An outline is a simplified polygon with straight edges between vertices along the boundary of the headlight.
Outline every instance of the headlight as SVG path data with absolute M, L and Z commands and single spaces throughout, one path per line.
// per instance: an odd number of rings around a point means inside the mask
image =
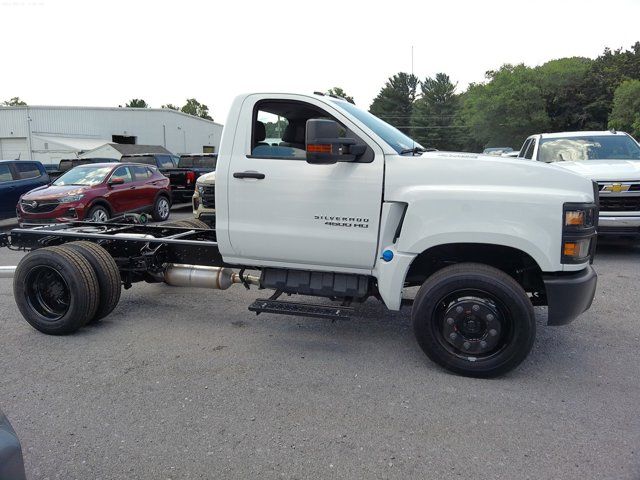
M 197 184 L 196 187 L 197 191 L 201 197 L 202 196 L 204 195 L 204 186 L 202 185 Z
M 78 201 L 84 197 L 84 194 L 80 194 L 78 195 L 72 195 L 61 197 L 58 199 L 59 203 L 70 203 Z
M 597 206 L 593 203 L 566 203 L 563 208 L 563 230 L 561 257 L 564 264 L 577 264 L 586 262 L 592 260 L 592 256 L 595 250 L 597 217 L 598 213 Z
M 564 210 L 564 227 L 575 229 L 581 229 L 590 228 L 595 225 L 595 206 L 589 206 L 577 209 L 569 208 Z

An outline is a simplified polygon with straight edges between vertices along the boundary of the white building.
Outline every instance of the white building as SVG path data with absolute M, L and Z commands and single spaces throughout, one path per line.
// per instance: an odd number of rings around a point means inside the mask
M 46 165 L 57 165 L 62 158 L 74 158 L 83 153 L 111 143 L 124 144 L 159 145 L 176 154 L 218 151 L 223 127 L 218 123 L 169 109 L 109 108 L 89 107 L 35 106 L 0 107 L 0 159 L 31 159 L 40 161 Z

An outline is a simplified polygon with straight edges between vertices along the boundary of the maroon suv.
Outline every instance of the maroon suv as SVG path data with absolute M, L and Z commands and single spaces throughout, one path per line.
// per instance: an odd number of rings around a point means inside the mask
M 167 220 L 170 212 L 170 194 L 169 179 L 160 173 L 155 167 L 132 163 L 100 163 L 80 166 L 73 168 L 49 185 L 40 187 L 30 191 L 21 197 L 17 206 L 17 215 L 20 223 L 47 223 L 59 221 L 80 220 L 103 222 L 114 216 L 129 212 L 150 212 L 156 221 Z

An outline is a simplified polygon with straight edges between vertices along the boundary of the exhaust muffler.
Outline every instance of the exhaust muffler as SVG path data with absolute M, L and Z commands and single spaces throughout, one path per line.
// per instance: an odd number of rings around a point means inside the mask
M 0 278 L 13 278 L 15 274 L 16 268 L 16 266 L 0 266 Z
M 226 290 L 234 284 L 239 284 L 244 283 L 256 285 L 260 285 L 260 277 L 253 275 L 241 275 L 229 268 L 179 264 L 168 264 L 165 268 L 163 276 L 164 282 L 169 285 L 179 287 L 204 288 L 222 290 Z

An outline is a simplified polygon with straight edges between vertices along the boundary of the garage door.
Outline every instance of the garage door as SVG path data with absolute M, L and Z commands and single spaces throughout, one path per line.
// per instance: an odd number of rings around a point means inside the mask
M 19 158 L 25 160 L 31 159 L 30 158 L 27 145 L 27 138 L 0 138 L 0 160 L 7 160 Z

